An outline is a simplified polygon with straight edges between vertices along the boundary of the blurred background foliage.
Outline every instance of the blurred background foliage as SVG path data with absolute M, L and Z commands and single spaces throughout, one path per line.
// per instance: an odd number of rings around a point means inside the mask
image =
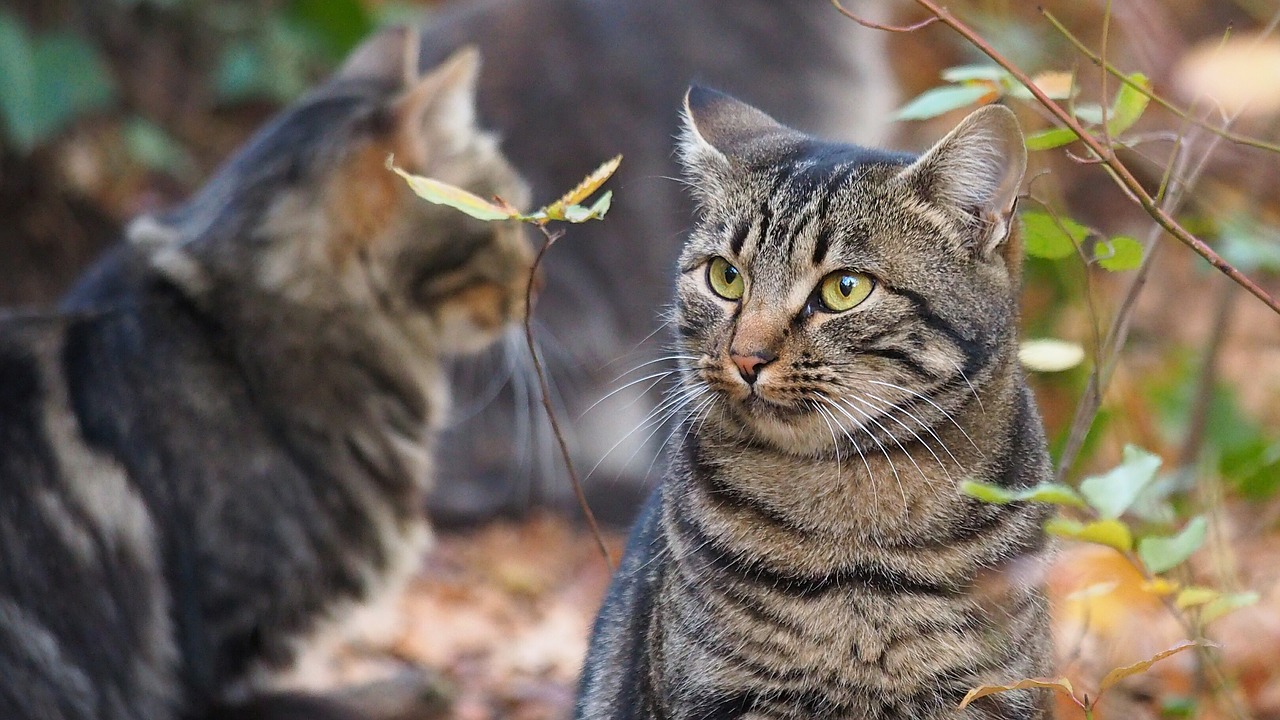
M 0 306 L 50 304 L 134 215 L 169 205 L 185 196 L 275 110 L 313 85 L 373 28 L 402 21 L 429 22 L 443 3 L 384 0 L 9 0 L 0 13 Z M 1201 513 L 1210 518 L 1209 546 L 1185 577 L 1226 589 L 1254 588 L 1262 593 L 1258 613 L 1221 626 L 1229 665 L 1240 667 L 1242 690 L 1258 717 L 1280 717 L 1280 660 L 1273 650 L 1253 658 L 1258 641 L 1280 648 L 1280 362 L 1280 319 L 1180 246 L 1163 237 L 1133 312 L 1130 338 L 1068 481 L 1105 472 L 1122 460 L 1125 445 L 1141 446 L 1165 459 L 1151 490 L 1172 513 L 1162 525 L 1174 527 Z M 1143 72 L 1156 94 L 1214 125 L 1238 110 L 1232 131 L 1275 144 L 1280 142 L 1280 32 L 1251 40 L 1280 14 L 1276 0 L 1046 0 L 953 0 L 948 7 L 1027 71 L 1073 74 L 1077 111 L 1112 103 L 1119 83 L 1108 79 L 1040 11 L 1041 6 L 1096 52 L 1100 50 L 1107 7 L 1106 58 L 1124 73 Z M 1128 262 L 1109 268 L 1096 261 L 1117 237 L 1144 238 L 1151 221 L 1075 145 L 1032 152 L 1029 209 L 1069 219 L 1082 229 L 1066 252 L 1037 252 L 1026 261 L 1024 334 L 1069 341 L 1084 350 L 1081 363 L 1032 376 L 1056 453 L 1061 451 L 1105 334 L 1136 271 Z M 1118 153 L 1153 191 L 1176 150 L 1206 158 L 1203 174 L 1176 217 L 1274 295 L 1280 294 L 1280 154 L 1199 134 L 1181 116 L 1153 103 L 1140 114 Z M 897 126 L 899 145 L 920 148 L 943 133 L 975 102 L 992 99 L 982 74 L 990 61 L 954 34 L 937 27 L 889 38 L 904 102 L 941 86 L 963 88 L 946 103 Z M 1116 648 L 1144 647 L 1119 659 L 1151 654 L 1187 634 L 1164 626 L 1136 636 L 1127 618 L 1153 602 L 1131 570 L 1106 566 L 1086 547 L 1056 577 L 1076 659 L 1092 657 L 1082 627 L 1107 631 Z M 1108 717 L 1179 717 L 1197 713 L 1193 680 L 1182 695 L 1159 694 Z M 1043 111 L 1009 96 L 1028 133 L 1054 127 Z M 1118 577 L 1131 589 L 1072 598 L 1096 580 L 1114 583 Z M 904 23 L 921 17 L 912 2 L 891 3 Z M 1100 665 L 1116 664 L 1115 651 L 1093 649 Z M 1140 620 L 1159 626 L 1158 607 Z

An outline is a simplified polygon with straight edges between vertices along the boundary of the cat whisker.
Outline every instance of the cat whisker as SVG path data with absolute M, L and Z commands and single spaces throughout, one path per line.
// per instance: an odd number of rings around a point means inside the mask
M 874 492 L 875 485 L 874 480 L 874 473 L 864 453 L 848 428 L 828 409 L 825 414 L 848 440 L 858 454 L 866 469 Z M 820 402 L 844 415 L 856 428 L 869 437 L 875 442 L 875 438 L 870 435 L 859 421 L 837 405 L 832 399 L 821 393 L 817 393 L 814 397 Z
M 985 408 L 976 389 L 970 381 L 963 369 L 963 366 L 958 362 L 955 363 L 958 374 L 965 382 L 977 402 L 981 412 L 985 416 Z
M 600 398 L 579 414 L 575 419 L 580 421 L 589 413 L 602 403 L 617 394 L 645 381 L 653 380 L 654 381 L 644 388 L 644 392 L 648 392 L 665 378 L 677 372 L 677 370 L 668 370 L 654 373 L 629 382 L 612 390 Z M 639 398 L 633 400 L 624 407 L 630 408 Z
M 655 422 L 653 428 L 626 460 L 624 465 L 630 464 L 637 454 L 666 424 L 669 420 L 698 399 L 705 390 L 693 387 L 694 393 L 684 397 L 679 404 L 674 406 Z M 656 459 L 663 453 L 660 449 L 646 470 L 646 474 L 651 471 Z M 665 448 L 667 440 L 661 446 Z
M 922 469 L 914 457 L 905 447 L 899 438 L 891 433 L 872 416 L 868 415 L 891 438 L 901 451 L 912 463 L 921 479 L 928 484 L 932 484 L 932 480 Z M 852 407 L 848 400 L 854 400 L 870 407 L 873 411 L 882 412 L 879 408 L 851 394 L 848 399 L 841 398 L 836 400 Z M 883 415 L 897 423 L 909 432 L 915 434 L 909 427 L 890 414 Z M 917 434 L 916 438 L 934 457 L 941 466 L 941 462 L 931 448 L 920 439 Z M 946 467 L 942 466 L 943 471 L 950 477 Z
M 868 395 L 880 401 L 884 406 L 878 406 L 869 400 L 850 394 L 849 399 L 863 404 L 875 411 L 881 413 L 910 433 L 921 446 L 932 456 L 949 480 L 952 479 L 947 466 L 927 442 L 910 426 L 903 422 L 894 415 L 894 411 L 900 411 L 906 414 L 915 422 L 920 423 L 919 419 L 902 409 L 868 392 Z M 944 444 L 936 435 L 932 435 L 950 456 Z M 955 458 L 951 457 L 954 463 Z
M 619 447 L 636 433 L 655 425 L 656 429 L 641 442 L 641 447 L 681 408 L 700 396 L 706 390 L 698 387 L 679 387 L 658 405 L 633 429 L 627 433 L 610 447 L 600 458 L 585 476 L 584 480 L 591 477 L 604 461 Z M 634 457 L 634 453 L 628 458 L 627 463 Z
M 702 417 L 696 421 L 700 426 L 702 421 L 705 417 L 704 410 L 707 416 L 715 399 L 714 393 L 709 393 L 688 415 L 685 432 L 681 440 L 682 444 L 687 440 L 693 428 L 695 419 Z M 646 476 L 651 473 L 658 458 L 664 455 L 668 445 L 675 434 L 674 430 L 663 442 L 654 456 L 646 470 Z
M 884 382 L 863 377 L 863 381 L 870 383 L 887 387 L 908 393 L 926 402 L 937 410 L 962 433 L 973 448 L 981 453 L 981 450 L 964 429 L 948 412 L 931 399 L 924 395 L 918 392 L 893 383 Z
M 689 360 L 694 361 L 700 359 L 697 355 L 670 354 L 643 362 L 623 372 L 612 379 L 611 382 L 617 382 L 629 375 L 647 366 L 668 361 Z
M 867 434 L 881 451 L 890 467 L 901 493 L 904 509 L 907 505 L 904 486 L 902 484 L 900 476 L 889 452 L 875 435 L 867 431 Z M 858 425 L 862 424 L 832 398 L 827 398 L 829 406 L 845 415 L 851 421 Z M 851 409 L 863 416 L 887 434 L 891 435 L 877 420 L 858 408 L 850 406 Z

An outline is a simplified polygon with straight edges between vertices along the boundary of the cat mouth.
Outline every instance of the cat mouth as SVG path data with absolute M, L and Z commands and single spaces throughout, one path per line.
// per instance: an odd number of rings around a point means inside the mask
M 783 402 L 766 397 L 757 390 L 753 388 L 748 390 L 745 396 L 734 398 L 735 403 L 744 414 L 754 417 L 785 418 L 792 418 L 808 413 L 807 409 L 803 406 Z

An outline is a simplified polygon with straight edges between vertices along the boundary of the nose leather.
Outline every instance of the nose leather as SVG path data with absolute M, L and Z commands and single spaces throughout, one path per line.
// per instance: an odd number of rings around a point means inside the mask
M 776 354 L 767 350 L 761 350 L 746 354 L 730 351 L 731 359 L 736 366 L 742 378 L 749 384 L 754 384 L 758 377 L 759 369 L 776 359 Z

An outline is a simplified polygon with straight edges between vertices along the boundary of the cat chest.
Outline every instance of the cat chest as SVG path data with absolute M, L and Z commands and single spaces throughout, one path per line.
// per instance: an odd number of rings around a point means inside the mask
M 719 697 L 746 692 L 749 697 L 771 698 L 783 708 L 827 708 L 822 714 L 832 716 L 879 717 L 881 713 L 917 706 L 915 717 L 927 717 L 926 708 L 955 708 L 946 688 L 971 675 L 975 665 L 993 654 L 992 632 L 967 602 L 950 597 L 906 592 L 891 594 L 860 587 L 842 587 L 811 596 L 796 597 L 779 589 L 707 578 L 696 584 L 677 576 L 663 592 L 662 652 L 670 667 L 668 690 L 687 697 Z

